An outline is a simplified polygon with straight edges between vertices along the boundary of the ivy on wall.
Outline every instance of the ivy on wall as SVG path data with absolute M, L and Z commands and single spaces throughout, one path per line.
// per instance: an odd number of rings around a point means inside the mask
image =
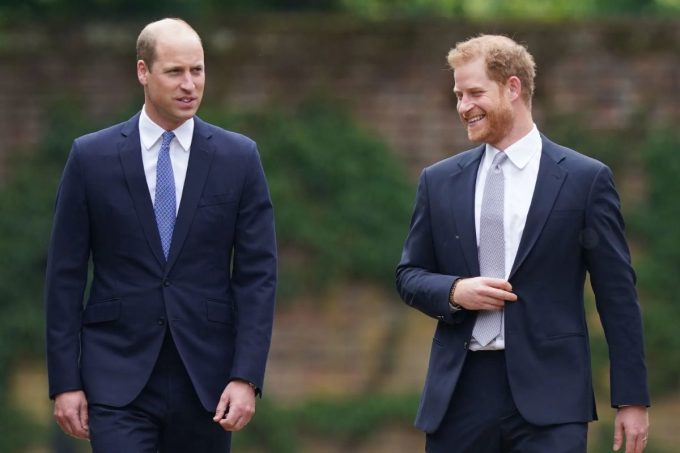
M 275 205 L 278 239 L 282 259 L 280 269 L 280 296 L 289 301 L 301 293 L 314 293 L 333 284 L 351 279 L 361 279 L 392 287 L 394 267 L 398 259 L 410 212 L 413 189 L 399 161 L 384 144 L 359 127 L 350 116 L 334 105 L 318 100 L 306 104 L 293 113 L 273 112 L 244 115 L 217 115 L 209 119 L 220 125 L 247 133 L 258 141 Z M 53 106 L 44 142 L 33 154 L 17 154 L 16 161 L 11 163 L 10 181 L 0 189 L 0 298 L 0 399 L 0 451 L 16 451 L 35 440 L 39 427 L 18 416 L 22 412 L 12 405 L 6 390 L 9 376 L 21 359 L 35 360 L 42 357 L 44 348 L 42 291 L 48 239 L 55 193 L 60 175 L 73 138 L 99 128 L 80 119 L 78 105 L 65 103 Z
M 680 203 L 677 198 L 680 191 L 680 137 L 676 130 L 655 128 L 646 136 L 641 157 L 646 173 L 646 196 L 635 213 L 631 223 L 635 234 L 640 238 L 642 251 L 637 269 L 645 324 L 646 349 L 650 378 L 650 385 L 658 394 L 680 389 L 680 336 L 677 331 L 680 320 L 680 306 L 677 302 L 677 288 L 680 271 L 680 232 L 676 226 L 680 217 Z
M 351 116 L 337 105 L 316 98 L 291 111 L 276 110 L 238 115 L 206 110 L 205 119 L 257 139 L 274 201 L 281 258 L 281 296 L 292 302 L 299 294 L 315 293 L 334 284 L 360 279 L 392 287 L 394 270 L 408 226 L 415 188 L 402 165 L 386 145 L 361 128 Z M 77 105 L 66 103 L 51 108 L 51 121 L 43 143 L 33 154 L 19 153 L 10 166 L 9 178 L 0 189 L 0 382 L 0 451 L 19 451 L 42 436 L 40 428 L 20 412 L 7 393 L 9 375 L 21 359 L 43 360 L 42 283 L 54 195 L 59 176 L 74 137 L 99 127 L 82 120 Z M 680 238 L 674 226 L 680 215 L 676 195 L 680 190 L 680 138 L 677 133 L 640 122 L 638 118 L 619 133 L 595 133 L 579 126 L 577 119 L 560 118 L 547 133 L 557 141 L 605 161 L 613 167 L 619 185 L 625 185 L 630 166 L 642 164 L 645 192 L 635 204 L 624 198 L 623 203 L 633 241 L 645 324 L 650 378 L 655 397 L 680 389 L 680 346 L 676 325 L 680 315 L 680 307 L 675 300 L 675 281 L 680 270 Z M 296 436 L 310 432 L 333 438 L 350 445 L 367 434 L 363 429 L 395 419 L 410 422 L 415 406 L 412 396 L 389 396 L 344 403 L 329 401 L 306 402 L 289 410 L 263 402 L 251 432 L 274 432 L 268 438 L 295 452 Z M 594 338 L 593 351 L 596 370 L 606 366 L 606 347 L 602 338 Z M 264 442 L 244 433 L 237 442 L 250 443 Z M 342 423 L 336 421 L 337 414 L 343 414 Z
M 677 199 L 680 189 L 680 134 L 676 131 L 645 120 L 645 111 L 632 116 L 629 124 L 616 131 L 589 131 L 574 118 L 556 117 L 547 119 L 546 124 L 553 125 L 548 135 L 556 141 L 603 161 L 611 167 L 621 196 L 622 208 L 627 225 L 627 234 L 632 250 L 633 264 L 638 277 L 637 285 L 644 325 L 648 373 L 653 398 L 680 390 L 680 338 L 677 334 L 677 324 L 680 319 L 680 305 L 675 302 L 677 277 L 680 273 L 680 236 L 675 225 L 680 217 L 680 204 Z M 591 334 L 591 344 L 595 369 L 606 375 L 608 354 L 605 340 L 597 328 Z M 595 380 L 603 399 L 609 393 L 603 384 L 609 380 Z M 590 312 L 595 310 L 594 301 L 587 301 Z
M 51 18 L 66 17 L 161 17 L 165 15 L 197 18 L 210 18 L 221 13 L 303 12 L 307 11 L 341 13 L 378 19 L 401 17 L 450 17 L 483 20 L 503 18 L 552 20 L 597 17 L 612 15 L 666 15 L 680 12 L 680 0 L 554 0 L 547 2 L 540 0 L 514 0 L 510 2 L 502 0 L 231 0 L 227 3 L 213 0 L 168 0 L 162 3 L 151 0 L 90 0 L 88 8 L 83 9 L 80 0 L 27 0 L 20 2 L 9 0 L 0 0 L 0 13 L 9 18 L 32 18 L 38 15 Z
M 58 179 L 73 138 L 85 132 L 87 127 L 76 112 L 77 108 L 72 103 L 64 102 L 55 104 L 50 111 L 50 126 L 40 147 L 33 153 L 17 153 L 11 162 L 8 181 L 0 188 L 0 283 L 0 373 L 0 451 L 6 452 L 23 451 L 25 446 L 44 438 L 46 434 L 16 406 L 9 393 L 9 379 L 20 362 L 34 360 L 44 355 L 43 302 L 42 293 L 47 244 L 52 218 L 52 212 Z
M 312 293 L 338 282 L 357 279 L 378 282 L 393 290 L 394 268 L 399 259 L 403 241 L 406 235 L 415 189 L 403 166 L 385 144 L 365 131 L 340 106 L 317 99 L 308 101 L 294 112 L 274 111 L 233 116 L 208 113 L 209 121 L 247 134 L 257 140 L 274 204 L 280 256 L 280 281 L 279 294 L 285 301 L 304 293 Z

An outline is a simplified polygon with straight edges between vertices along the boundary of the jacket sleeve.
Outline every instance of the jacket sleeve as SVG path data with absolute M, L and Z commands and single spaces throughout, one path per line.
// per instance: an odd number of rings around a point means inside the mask
M 232 290 L 237 310 L 237 335 L 234 361 L 230 379 L 242 379 L 252 383 L 260 390 L 263 388 L 264 372 L 271 341 L 277 272 L 277 256 L 274 224 L 273 209 L 265 176 L 254 142 L 246 171 L 245 184 L 240 201 L 235 235 L 232 278 Z
M 46 335 L 49 393 L 51 399 L 61 392 L 82 389 L 79 367 L 81 318 L 83 307 L 83 297 L 87 280 L 90 245 L 89 222 L 85 186 L 82 171 L 79 164 L 79 150 L 77 142 L 74 142 L 61 179 L 57 194 L 52 231 L 48 252 L 45 289 Z
M 459 276 L 447 275 L 439 272 L 436 256 L 432 230 L 429 195 L 428 190 L 427 169 L 421 175 L 418 186 L 414 210 L 412 215 L 409 232 L 404 245 L 400 262 L 396 269 L 396 284 L 399 294 L 405 303 L 438 320 L 453 324 L 460 322 L 461 318 L 467 314 L 464 310 L 452 314 L 449 308 L 449 293 L 454 282 Z
M 607 167 L 603 166 L 595 177 L 589 195 L 585 219 L 585 228 L 582 233 L 582 243 L 599 314 L 609 348 L 611 389 L 611 404 L 615 407 L 622 405 L 639 405 L 648 406 L 650 402 L 644 353 L 642 318 L 635 288 L 636 278 L 631 264 L 629 251 L 624 234 L 624 224 L 620 209 L 620 203 L 611 172 Z

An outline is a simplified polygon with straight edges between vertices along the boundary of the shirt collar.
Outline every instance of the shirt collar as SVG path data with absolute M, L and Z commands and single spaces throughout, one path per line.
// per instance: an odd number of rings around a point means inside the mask
M 520 139 L 505 149 L 505 152 L 511 162 L 520 170 L 524 168 L 534 156 L 537 153 L 542 149 L 542 142 L 540 134 L 535 124 L 534 124 L 530 132 Z M 500 151 L 491 145 L 486 143 L 486 156 L 492 158 Z
M 144 147 L 148 152 L 160 139 L 165 130 L 148 117 L 143 107 L 142 109 L 139 121 L 139 129 L 141 141 Z M 194 127 L 194 119 L 190 118 L 175 129 L 173 131 L 178 142 L 183 151 L 188 152 L 191 146 Z

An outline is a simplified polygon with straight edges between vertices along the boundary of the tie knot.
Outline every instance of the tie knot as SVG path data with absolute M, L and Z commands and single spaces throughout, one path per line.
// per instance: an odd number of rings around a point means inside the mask
M 499 166 L 503 164 L 507 159 L 508 157 L 506 153 L 504 152 L 499 152 L 494 158 L 492 162 L 492 166 Z
M 170 131 L 164 131 L 162 135 L 162 147 L 167 147 L 175 136 L 174 132 Z
M 508 157 L 505 153 L 506 152 L 499 152 L 494 158 L 491 165 L 491 169 L 496 173 L 498 173 L 502 171 L 501 167 Z

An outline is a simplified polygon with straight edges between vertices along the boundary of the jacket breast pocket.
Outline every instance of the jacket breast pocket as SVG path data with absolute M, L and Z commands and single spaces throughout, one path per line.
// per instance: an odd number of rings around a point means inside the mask
M 577 240 L 578 233 L 582 230 L 584 222 L 584 210 L 580 209 L 554 209 L 550 214 L 545 225 L 544 233 L 544 237 L 550 240 L 569 241 Z M 559 237 L 553 237 L 556 233 Z
M 198 207 L 204 207 L 213 206 L 236 203 L 239 200 L 233 192 L 227 192 L 229 193 L 207 195 L 202 197 L 199 202 Z
M 581 222 L 583 218 L 584 210 L 582 209 L 554 209 L 550 214 L 550 220 L 557 220 L 561 221 L 566 220 L 570 220 L 574 221 Z
M 112 299 L 101 302 L 88 303 L 83 313 L 82 320 L 82 324 L 86 325 L 114 321 L 120 317 L 120 299 Z

